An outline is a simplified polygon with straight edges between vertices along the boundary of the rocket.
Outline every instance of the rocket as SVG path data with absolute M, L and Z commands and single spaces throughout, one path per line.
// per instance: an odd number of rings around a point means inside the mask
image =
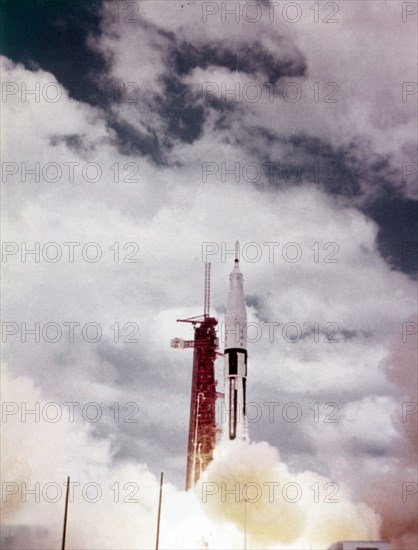
M 224 382 L 226 417 L 226 421 L 224 425 L 224 435 L 231 440 L 248 440 L 248 435 L 246 413 L 246 391 L 247 369 L 247 321 L 243 283 L 243 276 L 239 268 L 239 243 L 236 241 L 234 267 L 229 277 L 230 286 L 225 315 L 225 339 L 224 362 Z

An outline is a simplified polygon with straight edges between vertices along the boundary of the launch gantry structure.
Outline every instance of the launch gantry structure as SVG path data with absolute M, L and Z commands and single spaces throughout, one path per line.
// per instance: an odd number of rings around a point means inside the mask
M 201 474 L 207 467 L 212 460 L 217 437 L 216 418 L 216 400 L 217 396 L 214 363 L 218 353 L 219 341 L 216 330 L 217 320 L 210 316 L 210 263 L 205 263 L 204 305 L 204 315 L 185 319 L 177 319 L 178 322 L 192 323 L 194 327 L 194 340 L 186 340 L 175 338 L 171 340 L 171 347 L 176 348 L 194 348 L 188 443 L 186 481 L 186 490 L 190 489 L 200 478 Z

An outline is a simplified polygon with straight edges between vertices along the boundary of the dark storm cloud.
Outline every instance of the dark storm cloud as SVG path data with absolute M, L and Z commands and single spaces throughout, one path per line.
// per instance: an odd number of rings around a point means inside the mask
M 108 115 L 107 120 L 107 125 L 115 131 L 115 140 L 114 144 L 122 154 L 131 156 L 144 155 L 149 156 L 155 163 L 164 164 L 164 158 L 161 151 L 159 138 L 154 130 L 151 128 L 149 134 L 145 134 L 133 125 L 124 120 L 119 119 L 112 115 Z
M 120 85 L 103 78 L 107 73 L 108 61 L 103 55 L 91 49 L 87 44 L 87 37 L 100 34 L 102 0 L 90 3 L 83 0 L 70 0 L 58 3 L 53 0 L 23 0 L 19 1 L 7 0 L 3 3 L 3 21 L 7 21 L 7 27 L 3 27 L 3 39 L 0 45 L 0 52 L 14 61 L 22 63 L 31 71 L 40 68 L 53 74 L 59 83 L 67 89 L 71 98 L 107 110 L 113 102 L 120 100 Z M 108 126 L 116 132 L 118 150 L 127 155 L 147 155 L 156 162 L 162 161 L 160 150 L 161 146 L 155 132 L 151 130 L 149 134 L 145 134 L 127 122 L 117 118 L 109 111 L 106 115 Z M 76 136 L 52 136 L 51 145 L 64 141 L 71 148 L 79 148 L 80 142 Z
M 377 200 L 371 205 L 364 210 L 379 226 L 378 241 L 380 250 L 388 262 L 394 269 L 398 269 L 410 275 L 416 275 L 418 267 L 418 205 L 417 201 L 400 197 L 392 196 L 387 196 Z
M 32 70 L 39 67 L 53 74 L 61 84 L 67 88 L 71 98 L 105 109 L 109 127 L 115 131 L 118 149 L 125 155 L 146 155 L 159 164 L 165 164 L 165 153 L 169 151 L 177 140 L 190 144 L 201 136 L 205 113 L 188 87 L 181 79 L 193 69 L 198 67 L 203 69 L 211 65 L 245 72 L 254 76 L 262 72 L 272 84 L 283 76 L 299 76 L 305 74 L 306 66 L 300 53 L 296 49 L 291 57 L 284 60 L 278 59 L 259 42 L 233 49 L 222 44 L 204 43 L 197 46 L 185 41 L 177 43 L 174 35 L 156 28 L 154 32 L 164 36 L 169 52 L 166 74 L 162 79 L 161 93 L 147 99 L 150 109 L 158 113 L 162 123 L 162 132 L 158 135 L 152 128 L 146 134 L 127 121 L 122 120 L 109 112 L 119 85 L 106 78 L 109 60 L 87 46 L 87 36 L 100 34 L 99 22 L 102 3 L 89 4 L 80 0 L 59 6 L 51 0 L 38 0 L 34 2 L 5 2 L 5 11 L 9 24 L 2 46 L 2 53 Z M 210 103 L 221 113 L 228 107 L 214 98 Z M 150 26 L 143 26 L 138 32 L 148 32 Z M 70 147 L 78 144 L 67 142 Z M 227 109 L 234 109 L 230 104 Z
M 393 269 L 399 270 L 410 275 L 416 274 L 418 266 L 417 237 L 418 204 L 416 200 L 402 197 L 403 187 L 402 166 L 396 165 L 390 157 L 381 155 L 372 149 L 371 143 L 362 138 L 347 145 L 336 146 L 322 139 L 301 135 L 286 138 L 256 128 L 257 142 L 249 146 L 251 154 L 262 159 L 262 164 L 266 166 L 262 186 L 258 185 L 260 189 L 272 187 L 279 189 L 306 183 L 316 184 L 329 194 L 340 197 L 366 214 L 379 225 L 378 242 L 380 252 Z M 279 145 L 281 153 L 274 156 L 274 145 Z M 254 128 L 247 131 L 254 134 Z M 411 163 L 416 159 L 410 157 Z M 269 155 L 262 151 L 270 151 Z
M 263 181 L 277 188 L 309 182 L 318 183 L 328 194 L 337 195 L 350 199 L 360 198 L 367 199 L 369 194 L 381 196 L 393 192 L 394 187 L 401 187 L 402 174 L 401 167 L 393 166 L 390 158 L 380 155 L 372 150 L 370 143 L 365 140 L 353 141 L 346 145 L 335 145 L 324 139 L 301 134 L 285 137 L 265 130 L 261 128 L 252 128 L 247 131 L 257 135 L 257 141 L 249 145 L 250 152 L 262 158 L 262 162 L 272 164 L 270 171 L 266 169 Z M 275 154 L 275 148 L 280 148 L 280 154 Z M 282 171 L 288 165 L 288 171 Z
M 100 357 L 113 365 L 119 375 L 115 384 L 121 387 L 125 393 L 130 392 L 130 399 L 138 405 L 138 410 L 132 418 L 138 422 L 118 422 L 98 423 L 93 426 L 99 438 L 114 437 L 117 442 L 117 450 L 112 458 L 115 464 L 122 463 L 131 460 L 147 463 L 156 476 L 160 470 L 172 471 L 172 475 L 176 477 L 175 482 L 182 485 L 185 467 L 182 462 L 178 467 L 175 462 L 183 456 L 187 445 L 187 433 L 191 367 L 191 362 L 179 369 L 177 363 L 153 361 L 151 352 L 133 352 L 125 348 L 122 352 L 113 346 L 101 346 L 99 353 Z
M 279 188 L 312 180 L 328 193 L 348 199 L 379 224 L 378 243 L 382 254 L 392 267 L 411 275 L 417 272 L 416 240 L 410 238 L 416 234 L 417 205 L 415 201 L 398 196 L 394 190 L 402 188 L 401 166 L 394 166 L 389 157 L 377 154 L 366 140 L 359 139 L 347 145 L 336 146 L 324 140 L 301 134 L 284 138 L 261 127 L 246 129 L 252 139 L 244 140 L 242 136 L 230 136 L 239 145 L 244 144 L 264 162 L 282 162 L 282 158 L 266 152 L 276 144 L 287 151 L 287 159 L 299 165 L 301 176 L 290 172 L 287 180 L 273 170 L 265 182 Z M 194 69 L 215 66 L 246 73 L 256 77 L 261 71 L 271 84 L 284 76 L 303 76 L 308 71 L 303 55 L 283 37 L 279 37 L 278 54 L 281 46 L 292 53 L 284 60 L 270 52 L 258 41 L 234 48 L 213 41 L 193 44 L 184 40 L 176 41 L 175 35 L 156 28 L 155 32 L 164 37 L 168 48 L 166 73 L 162 80 L 162 92 L 149 99 L 151 109 L 159 113 L 162 123 L 162 133 L 150 127 L 144 132 L 108 111 L 106 117 L 109 127 L 114 130 L 119 151 L 126 155 L 146 155 L 159 165 L 167 165 L 167 154 L 177 140 L 190 144 L 201 136 L 205 117 L 204 110 L 182 78 Z M 109 109 L 115 84 L 99 77 L 105 75 L 108 63 L 104 56 L 89 48 L 86 42 L 88 35 L 98 35 L 102 2 L 89 3 L 79 0 L 58 4 L 52 0 L 21 1 L 7 0 L 3 4 L 4 20 L 8 23 L 3 28 L 2 53 L 32 70 L 40 67 L 52 73 L 69 91 L 72 98 Z M 211 107 L 216 109 L 219 116 L 215 126 L 220 130 L 229 128 L 228 111 L 233 111 L 237 106 L 211 98 Z M 62 140 L 71 148 L 78 150 L 83 144 L 80 136 L 53 136 L 52 145 Z M 146 32 L 145 26 L 138 32 Z M 253 135 L 257 136 L 254 146 Z
M 85 102 L 85 90 L 91 87 L 94 76 L 103 72 L 106 66 L 106 59 L 100 54 L 89 49 L 86 43 L 88 35 L 99 33 L 100 13 L 103 0 L 88 2 L 81 0 L 66 0 L 59 2 L 52 0 L 3 0 L 2 5 L 2 40 L 0 44 L 0 52 L 16 62 L 22 63 L 30 70 L 40 68 L 53 74 L 57 80 L 67 87 L 72 97 Z
M 76 152 L 81 152 L 82 150 L 86 150 L 87 146 L 84 142 L 84 137 L 80 135 L 76 134 L 72 134 L 70 135 L 55 135 L 51 137 L 49 142 L 51 146 L 56 146 L 61 143 L 65 143 L 68 148 L 73 150 Z
M 113 455 L 112 460 L 115 465 L 131 461 L 146 463 L 151 471 L 156 475 L 161 471 L 170 472 L 170 481 L 182 486 L 184 481 L 185 466 L 185 454 L 187 447 L 187 436 L 188 428 L 186 424 L 177 424 L 172 417 L 166 419 L 166 422 L 148 417 L 144 417 L 139 424 L 125 424 L 121 423 L 113 426 L 100 426 L 104 437 L 115 436 L 118 447 L 117 452 Z M 185 411 L 188 405 L 187 400 L 183 403 Z
M 169 396 L 175 399 L 175 394 L 183 395 L 188 392 L 189 386 L 187 369 L 177 369 L 178 365 L 181 360 L 179 356 L 171 355 L 172 359 L 166 362 L 162 363 L 160 358 L 156 357 L 151 349 L 143 348 L 134 350 L 130 347 L 126 346 L 122 349 L 119 347 L 108 344 L 98 346 L 97 350 L 98 358 L 107 362 L 112 365 L 117 373 L 117 378 L 114 383 L 124 388 L 129 387 L 132 389 L 136 384 L 136 390 L 141 398 L 146 396 L 141 394 L 146 390 L 148 392 L 159 391 L 161 388 L 161 380 L 166 379 L 169 384 L 173 389 Z M 143 384 L 146 380 L 146 386 Z
M 250 295 L 250 294 L 246 296 L 246 305 L 249 307 L 254 307 L 256 311 L 257 316 L 261 319 L 260 315 L 263 310 L 264 306 L 264 300 L 262 296 L 258 295 Z
M 238 46 L 234 49 L 227 47 L 220 43 L 204 43 L 198 46 L 187 42 L 180 43 L 173 52 L 172 59 L 176 72 L 180 75 L 186 75 L 196 68 L 204 69 L 210 66 L 224 67 L 232 71 L 242 72 L 256 77 L 260 72 L 266 74 L 269 83 L 274 84 L 280 78 L 286 76 L 296 77 L 304 75 L 307 68 L 303 57 L 299 51 L 294 49 L 292 59 L 282 60 L 269 51 L 257 40 L 250 44 Z M 280 51 L 280 45 L 284 46 L 285 39 L 281 37 L 278 46 Z M 286 50 L 290 47 L 286 43 Z
M 164 92 L 158 100 L 160 111 L 163 117 L 168 135 L 173 139 L 179 139 L 184 142 L 191 143 L 201 136 L 204 119 L 204 110 L 202 106 L 196 105 L 187 86 L 182 83 L 180 79 L 173 77 L 166 77 L 164 80 Z M 167 140 L 167 145 L 171 146 L 170 140 Z
M 113 119 L 110 125 L 116 132 L 119 141 L 118 146 L 124 154 L 135 154 L 142 153 L 148 155 L 158 164 L 166 164 L 165 155 L 178 140 L 190 144 L 201 137 L 205 118 L 205 112 L 200 99 L 182 79 L 194 69 L 199 68 L 204 69 L 212 65 L 245 72 L 255 76 L 260 72 L 266 74 L 269 82 L 273 83 L 283 76 L 300 76 L 305 73 L 306 67 L 300 53 L 296 51 L 291 59 L 283 60 L 277 59 L 258 42 L 246 47 L 236 50 L 220 44 L 204 43 L 197 46 L 184 41 L 179 44 L 171 33 L 163 33 L 166 48 L 168 48 L 166 71 L 160 82 L 161 86 L 161 93 L 156 93 L 147 100 L 150 110 L 158 114 L 161 120 L 162 132 L 157 136 L 155 132 L 150 130 L 150 135 L 142 135 L 128 123 Z M 228 105 L 214 98 L 210 98 L 209 104 L 221 114 L 225 111 L 234 110 L 234 105 Z M 106 87 L 115 88 L 116 84 L 107 82 Z M 138 32 L 147 32 L 148 27 L 144 27 Z M 157 34 L 162 34 L 158 29 L 154 29 Z
M 346 340 L 351 340 L 357 337 L 371 337 L 373 333 L 366 331 L 362 331 L 346 329 L 339 329 L 338 334 L 339 335 L 344 336 L 342 337 Z
M 393 448 L 390 442 L 387 441 L 383 442 L 379 442 L 362 439 L 356 437 L 352 437 L 348 442 L 348 444 L 352 450 L 355 455 L 365 455 L 369 457 L 374 457 L 378 458 L 383 457 L 392 457 L 397 455 Z
M 141 131 L 132 124 L 116 116 L 110 109 L 115 101 L 121 101 L 120 83 L 112 82 L 107 76 L 110 60 L 87 46 L 88 35 L 99 35 L 101 31 L 99 26 L 102 1 L 91 4 L 78 0 L 58 6 L 53 0 L 38 0 L 34 2 L 21 2 L 5 1 L 5 14 L 9 22 L 1 52 L 32 70 L 39 67 L 52 73 L 68 91 L 71 98 L 103 108 L 109 127 L 114 130 L 117 140 L 116 145 L 121 153 L 128 155 L 145 155 L 161 166 L 166 164 L 166 155 L 177 141 L 192 143 L 201 136 L 205 117 L 205 111 L 182 78 L 196 68 L 204 69 L 211 65 L 227 68 L 232 71 L 242 71 L 255 77 L 261 72 L 271 84 L 284 76 L 302 76 L 307 68 L 301 53 L 294 48 L 291 56 L 287 55 L 285 60 L 280 59 L 258 42 L 233 48 L 223 44 L 206 42 L 196 46 L 184 40 L 178 42 L 173 34 L 157 28 L 151 30 L 162 36 L 168 49 L 166 73 L 161 82 L 161 92 L 147 98 L 148 107 L 160 117 L 163 130 L 158 133 L 152 127 L 146 132 Z M 227 105 L 211 97 L 210 104 L 221 113 L 226 110 L 233 110 L 235 105 Z M 279 38 L 279 45 L 288 51 L 289 47 L 284 38 Z M 150 25 L 144 25 L 137 30 L 146 33 L 150 31 Z M 70 147 L 77 146 L 74 142 L 67 142 Z
M 134 156 L 141 155 L 147 156 L 155 163 L 161 166 L 168 165 L 167 155 L 177 142 L 192 143 L 201 136 L 204 122 L 204 110 L 202 106 L 198 105 L 189 88 L 176 77 L 167 75 L 162 79 L 162 92 L 154 95 L 147 100 L 150 111 L 158 114 L 161 130 L 157 132 L 154 128 L 148 126 L 148 133 L 141 132 L 137 127 L 109 112 L 106 117 L 108 126 L 115 131 L 115 145 L 122 154 Z

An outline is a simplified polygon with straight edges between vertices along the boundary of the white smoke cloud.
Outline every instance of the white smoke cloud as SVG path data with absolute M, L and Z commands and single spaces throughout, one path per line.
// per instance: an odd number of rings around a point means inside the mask
M 5 453 L 3 465 L 3 484 L 2 515 L 7 526 L 42 525 L 48 530 L 35 540 L 25 540 L 25 534 L 20 534 L 19 544 L 36 548 L 59 544 L 63 512 L 66 476 L 70 474 L 71 482 L 68 528 L 68 548 L 149 548 L 154 542 L 159 481 L 149 471 L 146 465 L 132 462 L 115 467 L 112 463 L 112 455 L 115 451 L 109 440 L 96 440 L 90 426 L 63 418 L 57 422 L 45 421 L 53 416 L 39 388 L 27 377 L 11 377 L 6 367 L 3 374 L 2 398 L 3 404 L 20 403 L 18 413 L 8 408 L 9 414 L 3 417 L 2 445 L 7 449 L 13 448 L 13 457 Z M 261 545 L 266 548 L 284 544 L 294 548 L 305 540 L 322 547 L 342 538 L 369 537 L 371 512 L 365 505 L 352 503 L 346 489 L 312 472 L 291 474 L 274 448 L 265 443 L 252 444 L 224 442 L 217 447 L 214 460 L 194 493 L 182 492 L 169 483 L 164 485 L 161 548 L 195 548 L 202 535 L 217 548 L 236 547 L 245 530 L 252 545 Z M 38 422 L 32 422 L 29 415 L 22 421 L 21 411 L 24 403 L 39 403 L 40 412 Z M 246 523 L 242 515 L 244 497 L 249 499 Z M 223 482 L 226 490 L 238 489 L 233 498 L 224 493 Z M 225 525 L 225 530 L 217 527 L 219 520 Z
M 373 535 L 373 512 L 364 504 L 354 504 L 347 488 L 313 472 L 307 471 L 302 473 L 292 474 L 280 458 L 276 449 L 264 442 L 251 444 L 235 442 L 222 442 L 216 450 L 214 460 L 206 471 L 198 488 L 209 514 L 220 521 L 234 523 L 246 531 L 250 546 L 263 548 L 276 547 L 302 548 L 309 544 L 316 548 L 326 548 L 336 540 L 353 539 L 370 539 Z

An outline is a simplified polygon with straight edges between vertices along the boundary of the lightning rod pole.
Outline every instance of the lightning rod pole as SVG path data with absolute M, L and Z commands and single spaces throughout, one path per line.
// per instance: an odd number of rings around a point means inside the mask
M 67 523 L 68 507 L 69 496 L 70 478 L 71 477 L 67 476 L 67 481 L 66 498 L 65 502 L 64 521 L 63 530 L 62 541 L 61 550 L 65 550 L 66 536 Z
M 161 472 L 160 481 L 159 503 L 158 508 L 157 524 L 156 545 L 156 550 L 160 549 L 159 548 L 159 542 L 160 524 L 161 510 L 162 498 L 163 478 L 163 472 Z

